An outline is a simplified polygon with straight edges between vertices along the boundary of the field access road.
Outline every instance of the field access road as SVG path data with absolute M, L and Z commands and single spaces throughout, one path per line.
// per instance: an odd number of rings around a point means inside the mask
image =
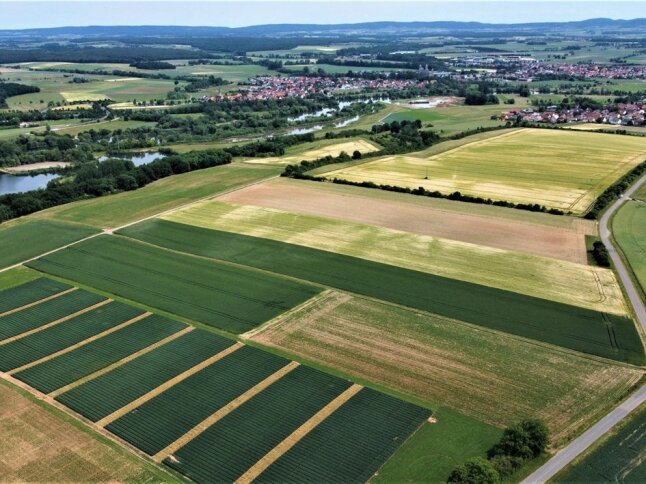
M 634 410 L 646 401 L 646 384 L 584 433 L 559 452 L 546 463 L 524 480 L 523 484 L 543 483 L 552 478 Z M 634 311 L 637 320 L 646 333 L 646 310 L 639 291 L 632 279 L 629 271 L 613 244 L 609 223 L 614 214 L 631 196 L 636 190 L 646 183 L 646 175 L 644 175 L 614 203 L 607 209 L 600 221 L 600 236 L 608 251 L 616 271 L 621 280 Z

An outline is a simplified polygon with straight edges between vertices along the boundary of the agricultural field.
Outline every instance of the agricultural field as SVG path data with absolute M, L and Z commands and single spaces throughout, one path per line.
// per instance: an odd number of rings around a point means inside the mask
M 111 228 L 179 207 L 193 201 L 211 196 L 278 175 L 282 169 L 272 166 L 249 165 L 234 163 L 164 178 L 135 191 L 125 192 L 95 199 L 79 201 L 50 209 L 31 215 L 31 219 L 39 219 L 56 220 L 86 224 L 100 228 Z
M 596 445 L 573 464 L 557 475 L 554 481 L 558 483 L 575 482 L 644 482 L 646 478 L 646 447 L 643 442 L 646 437 L 646 406 L 643 405 L 617 427 L 611 430 L 609 435 L 601 443 Z
M 642 294 L 646 294 L 646 202 L 638 200 L 636 201 L 629 201 L 617 212 L 612 220 L 612 232 L 615 239 L 621 249 L 626 260 L 635 277 L 642 289 Z M 640 196 L 638 191 L 636 197 Z
M 0 466 L 4 480 L 18 482 L 70 482 L 93 481 L 150 482 L 181 482 L 177 478 L 119 446 L 77 422 L 69 416 L 4 381 L 0 381 L 0 431 L 3 437 L 0 446 Z
M 158 462 L 162 462 L 199 481 L 218 475 L 218 479 L 246 482 L 269 475 L 281 480 L 301 479 L 292 463 L 307 460 L 309 466 L 299 470 L 309 475 L 350 476 L 355 480 L 365 480 L 372 476 L 408 437 L 424 426 L 432 411 L 258 349 L 119 303 L 109 302 L 104 313 L 96 309 L 83 314 L 84 325 L 73 319 L 31 332 L 21 333 L 17 341 L 0 341 L 0 359 L 11 360 L 16 342 L 19 346 L 22 361 L 13 360 L 13 365 L 30 362 L 8 372 L 15 378 L 27 384 L 24 389 L 46 393 L 96 422 L 96 428 L 104 428 L 134 445 Z M 35 291 L 34 282 L 8 291 L 9 295 L 21 289 L 26 293 Z M 138 314 L 122 324 L 117 322 Z
M 120 237 L 101 236 L 76 245 L 32 262 L 29 266 L 38 270 L 76 281 L 164 311 L 234 333 L 244 332 L 303 302 L 319 292 L 319 288 L 275 275 L 255 271 L 247 267 L 234 266 L 170 251 Z
M 638 134 L 646 136 L 646 128 L 637 126 L 616 126 L 604 124 L 590 123 L 583 123 L 564 127 L 567 129 L 587 131 L 596 131 L 600 130 L 609 131 L 625 131 L 629 133 Z
M 71 289 L 71 286 L 61 282 L 45 278 L 40 277 L 20 285 L 11 285 L 3 287 L 3 297 L 0 303 L 0 313 L 3 317 L 8 313 L 24 306 L 29 305 L 46 298 L 51 298 Z
M 218 196 L 216 200 L 239 205 L 249 205 L 354 223 L 370 225 L 406 232 L 464 242 L 494 248 L 585 264 L 587 260 L 584 237 L 596 233 L 594 222 L 570 217 L 555 217 L 540 213 L 524 212 L 486 205 L 467 204 L 441 199 L 435 199 L 342 185 L 322 183 L 304 183 L 298 180 L 278 178 Z M 346 210 L 349 205 L 354 210 Z
M 611 270 L 485 247 L 472 244 L 366 225 L 251 206 L 234 205 L 217 201 L 205 201 L 162 217 L 163 219 L 184 224 L 269 239 L 327 251 L 488 286 L 595 310 L 625 315 L 626 309 L 621 290 Z
M 369 181 L 379 184 L 387 184 L 415 188 L 421 186 L 428 190 L 437 190 L 446 194 L 456 191 L 473 196 L 530 204 L 536 203 L 580 215 L 586 212 L 597 196 L 622 175 L 643 161 L 646 142 L 642 138 L 573 131 L 537 129 L 522 129 L 462 146 L 430 157 L 423 151 L 417 154 L 389 156 L 326 173 L 327 178 L 340 178 L 357 182 Z
M 142 127 L 153 127 L 156 123 L 151 122 L 126 120 L 115 119 L 115 120 L 84 123 L 74 126 L 64 127 L 53 129 L 59 134 L 66 134 L 74 137 L 80 133 L 92 130 L 107 130 L 112 131 L 120 129 L 132 129 Z
M 441 422 L 443 408 L 451 409 L 482 422 L 500 427 L 531 416 L 538 416 L 546 422 L 553 434 L 553 445 L 558 446 L 605 414 L 616 400 L 627 394 L 639 382 L 641 371 L 606 361 L 589 358 L 548 345 L 542 345 L 509 335 L 452 320 L 333 291 L 327 291 L 297 311 L 288 313 L 263 326 L 244 335 L 245 339 L 290 352 L 308 361 L 334 368 L 363 381 L 370 381 L 420 399 L 439 409 L 438 416 Z
M 633 321 L 625 316 L 610 314 L 514 293 L 490 287 L 335 253 L 267 239 L 202 228 L 163 220 L 151 220 L 120 230 L 120 234 L 168 249 L 272 272 L 413 308 L 446 317 L 609 358 L 639 364 L 644 361 L 644 350 Z M 73 248 L 61 259 L 61 252 L 34 262 L 29 265 L 58 275 L 78 276 L 78 271 L 69 268 L 61 269 L 60 263 L 74 252 Z M 97 257 L 83 255 L 81 259 L 74 257 L 76 264 L 81 265 Z
M 340 142 L 337 140 L 322 140 L 293 147 L 287 149 L 285 155 L 278 157 L 250 158 L 244 160 L 248 163 L 269 164 L 277 164 L 281 165 L 294 164 L 304 160 L 312 161 L 327 156 L 338 157 L 343 151 L 350 156 L 357 150 L 363 154 L 375 152 L 382 148 L 376 144 L 361 138 L 356 139 Z
M 0 268 L 12 265 L 26 260 L 51 250 L 79 240 L 99 232 L 88 226 L 80 224 L 49 220 L 30 220 L 25 222 L 5 224 L 0 228 L 0 245 L 3 249 L 0 255 Z M 42 234 L 47 234 L 46 238 Z
M 59 131 L 66 128 L 70 128 L 74 127 L 82 122 L 80 119 L 68 119 L 64 120 L 53 120 L 42 122 L 39 126 L 20 128 L 8 128 L 0 129 L 0 140 L 13 139 L 20 135 L 27 135 L 31 133 L 41 133 L 45 131 L 48 125 L 54 131 Z

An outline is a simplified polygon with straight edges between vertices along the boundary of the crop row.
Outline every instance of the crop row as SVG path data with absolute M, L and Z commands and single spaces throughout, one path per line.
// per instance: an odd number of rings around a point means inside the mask
M 94 305 L 105 299 L 105 298 L 96 294 L 81 290 L 77 290 L 8 315 L 0 317 L 0 339 L 9 338 L 34 329 Z
M 111 302 L 94 310 L 25 337 L 0 346 L 0 370 L 5 371 L 14 369 L 59 351 L 140 315 L 142 311 L 118 302 Z
M 185 324 L 167 319 L 156 315 L 152 315 L 69 352 L 15 374 L 16 377 L 42 392 L 48 393 L 84 377 L 157 342 L 187 326 Z
M 58 293 L 70 288 L 70 286 L 66 284 L 46 278 L 40 278 L 6 290 L 1 293 L 0 304 L 0 313 L 12 310 Z
M 142 303 L 233 332 L 244 332 L 303 302 L 320 291 L 316 287 L 292 281 L 282 277 L 182 254 L 175 253 L 120 237 L 100 236 L 29 263 L 31 267 L 78 281 Z
M 287 360 L 257 349 L 245 346 L 186 379 L 127 414 L 108 425 L 107 429 L 151 455 L 155 454 L 173 442 L 210 415 L 279 369 L 287 364 Z
M 314 282 L 426 311 L 439 315 L 609 358 L 640 364 L 644 362 L 644 352 L 634 324 L 628 317 L 606 314 L 596 311 L 471 283 L 311 248 L 266 239 L 207 229 L 161 220 L 152 220 L 125 229 L 122 233 L 130 237 L 175 250 L 249 266 Z
M 315 428 L 260 475 L 255 482 L 366 482 L 394 452 L 421 424 L 430 412 L 424 409 L 370 389 L 364 388 Z
M 57 397 L 59 401 L 93 421 L 99 420 L 156 388 L 160 385 L 230 346 L 234 341 L 200 330 L 194 330 L 115 369 L 66 392 Z
M 216 481 L 221 482 L 233 482 L 272 449 L 326 405 L 350 386 L 349 382 L 306 367 L 300 366 L 271 385 L 265 390 L 219 421 L 174 454 L 175 459 L 166 459 L 166 464 L 198 482 Z

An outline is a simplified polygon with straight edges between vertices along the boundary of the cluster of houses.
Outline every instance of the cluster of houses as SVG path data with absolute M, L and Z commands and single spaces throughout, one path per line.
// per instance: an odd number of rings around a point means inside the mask
M 524 109 L 514 109 L 502 114 L 499 118 L 504 121 L 523 121 L 537 123 L 548 123 L 552 124 L 581 122 L 586 123 L 598 123 L 619 126 L 646 126 L 646 103 L 629 104 L 619 104 L 598 109 L 567 108 L 561 109 L 557 106 L 549 106 L 543 111 L 536 111 L 530 108 Z
M 201 100 L 205 102 L 282 99 L 288 97 L 305 97 L 309 95 L 321 93 L 329 96 L 340 91 L 365 90 L 405 89 L 412 87 L 422 87 L 431 81 L 427 80 L 387 78 L 379 79 L 368 79 L 345 77 L 326 77 L 292 76 L 288 77 L 272 76 L 260 76 L 249 79 L 248 84 L 239 92 L 224 95 L 204 96 Z

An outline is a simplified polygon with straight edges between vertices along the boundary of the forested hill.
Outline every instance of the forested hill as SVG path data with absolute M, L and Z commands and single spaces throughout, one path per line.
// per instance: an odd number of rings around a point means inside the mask
M 405 33 L 418 32 L 490 32 L 514 30 L 520 32 L 544 32 L 551 29 L 566 30 L 583 30 L 610 33 L 615 33 L 619 30 L 624 31 L 642 29 L 646 27 L 646 18 L 625 20 L 617 19 L 600 18 L 581 21 L 507 24 L 498 24 L 471 22 L 437 21 L 431 22 L 378 22 L 347 24 L 283 24 L 261 25 L 233 28 L 213 26 L 98 26 L 78 27 L 64 27 L 16 30 L 0 30 L 0 37 L 39 37 L 62 36 L 131 37 L 164 36 L 243 36 L 290 35 L 308 33 L 327 33 L 331 34 L 393 32 Z

